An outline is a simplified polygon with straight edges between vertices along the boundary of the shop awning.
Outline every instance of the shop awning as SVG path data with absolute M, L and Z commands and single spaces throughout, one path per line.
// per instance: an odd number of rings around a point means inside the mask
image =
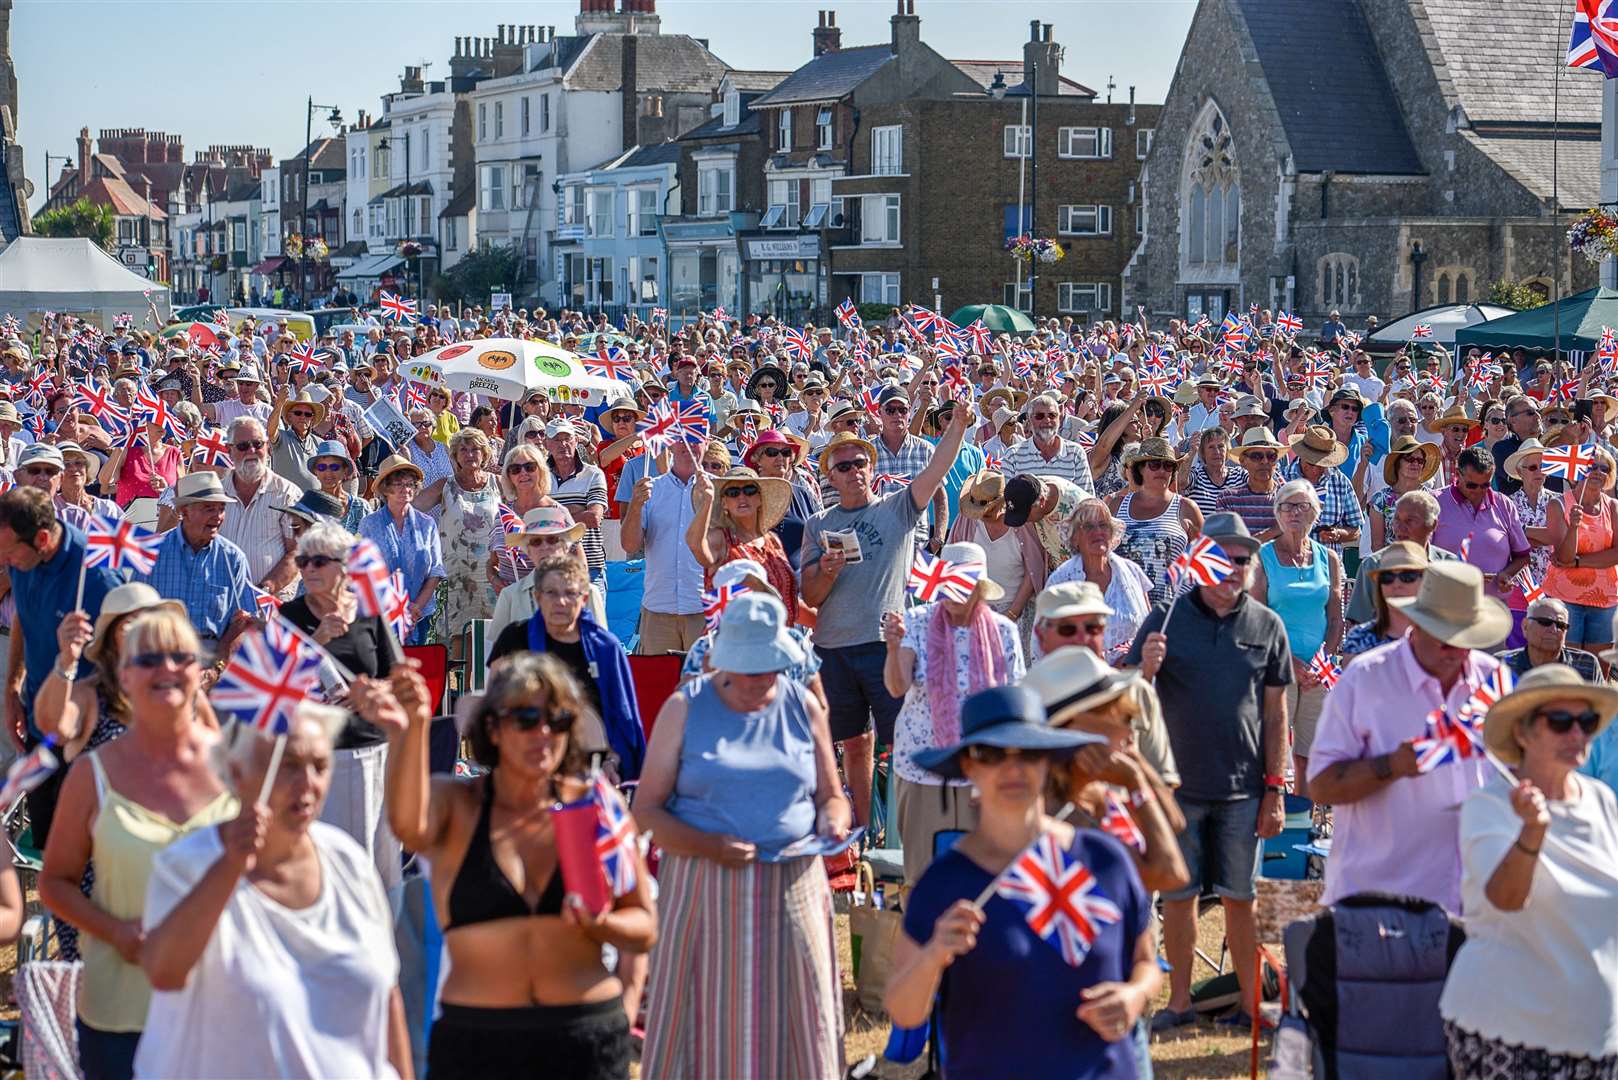
M 271 256 L 252 268 L 249 274 L 259 276 L 267 276 L 279 272 L 289 261 L 286 256 Z
M 337 274 L 338 280 L 353 280 L 377 278 L 403 264 L 404 260 L 396 254 L 389 253 L 366 258 Z

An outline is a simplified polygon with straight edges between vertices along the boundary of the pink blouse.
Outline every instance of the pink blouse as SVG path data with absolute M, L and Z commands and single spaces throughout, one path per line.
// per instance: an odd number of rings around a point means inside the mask
M 126 456 L 118 477 L 115 500 L 123 508 L 135 499 L 161 496 L 162 490 L 152 483 L 154 473 L 162 478 L 166 487 L 172 487 L 177 483 L 181 453 L 178 447 L 168 446 L 158 455 L 154 468 L 149 456 L 143 447 L 132 448 Z

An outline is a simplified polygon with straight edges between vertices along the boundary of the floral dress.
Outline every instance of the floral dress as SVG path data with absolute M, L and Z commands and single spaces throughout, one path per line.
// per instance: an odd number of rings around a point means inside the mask
M 1553 494 L 1542 487 L 1536 498 L 1529 496 L 1524 487 L 1509 496 L 1516 509 L 1521 524 L 1524 529 L 1545 527 L 1548 506 Z M 1525 572 L 1534 582 L 1543 584 L 1550 566 L 1552 553 L 1549 545 L 1531 545 L 1529 562 Z M 1508 606 L 1514 610 L 1526 610 L 1526 601 L 1523 594 L 1523 574 L 1519 573 L 1515 587 L 1508 600 Z
M 452 475 L 444 487 L 438 515 L 446 578 L 445 583 L 443 629 L 446 635 L 458 634 L 468 621 L 491 618 L 496 594 L 487 577 L 490 532 L 499 523 L 500 491 L 497 479 L 490 475 L 481 489 L 465 490 Z

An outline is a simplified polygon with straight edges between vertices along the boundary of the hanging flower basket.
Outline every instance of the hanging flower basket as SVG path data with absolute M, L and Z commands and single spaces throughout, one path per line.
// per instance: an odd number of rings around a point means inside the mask
M 1065 253 L 1059 244 L 1049 239 L 1033 237 L 1027 233 L 1008 240 L 1005 249 L 1016 258 L 1026 263 L 1036 259 L 1043 263 L 1053 263 L 1063 258 Z
M 1588 210 L 1578 218 L 1568 232 L 1568 240 L 1572 251 L 1583 256 L 1592 263 L 1598 263 L 1610 255 L 1618 255 L 1618 218 L 1605 209 L 1599 207 Z
M 418 258 L 423 254 L 422 244 L 412 240 L 405 240 L 400 243 L 397 250 L 399 256 L 408 260 L 413 260 Z

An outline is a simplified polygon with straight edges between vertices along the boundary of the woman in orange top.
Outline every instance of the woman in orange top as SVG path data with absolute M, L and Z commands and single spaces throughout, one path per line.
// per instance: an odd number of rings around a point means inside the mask
M 713 570 L 735 559 L 751 559 L 762 565 L 788 612 L 789 624 L 795 625 L 798 607 L 796 578 L 781 542 L 771 530 L 785 515 L 792 499 L 790 483 L 782 478 L 763 477 L 748 467 L 734 467 L 717 479 L 701 471 L 694 476 L 693 505 L 696 512 L 685 537 L 695 557 L 705 570 L 705 589 L 713 589 Z
M 1553 558 L 1543 583 L 1546 594 L 1563 602 L 1570 612 L 1566 646 L 1597 652 L 1612 647 L 1613 617 L 1618 605 L 1618 546 L 1615 542 L 1618 501 L 1610 495 L 1615 483 L 1614 459 L 1604 448 L 1596 448 L 1596 463 L 1580 481 L 1547 504 L 1546 526 Z

